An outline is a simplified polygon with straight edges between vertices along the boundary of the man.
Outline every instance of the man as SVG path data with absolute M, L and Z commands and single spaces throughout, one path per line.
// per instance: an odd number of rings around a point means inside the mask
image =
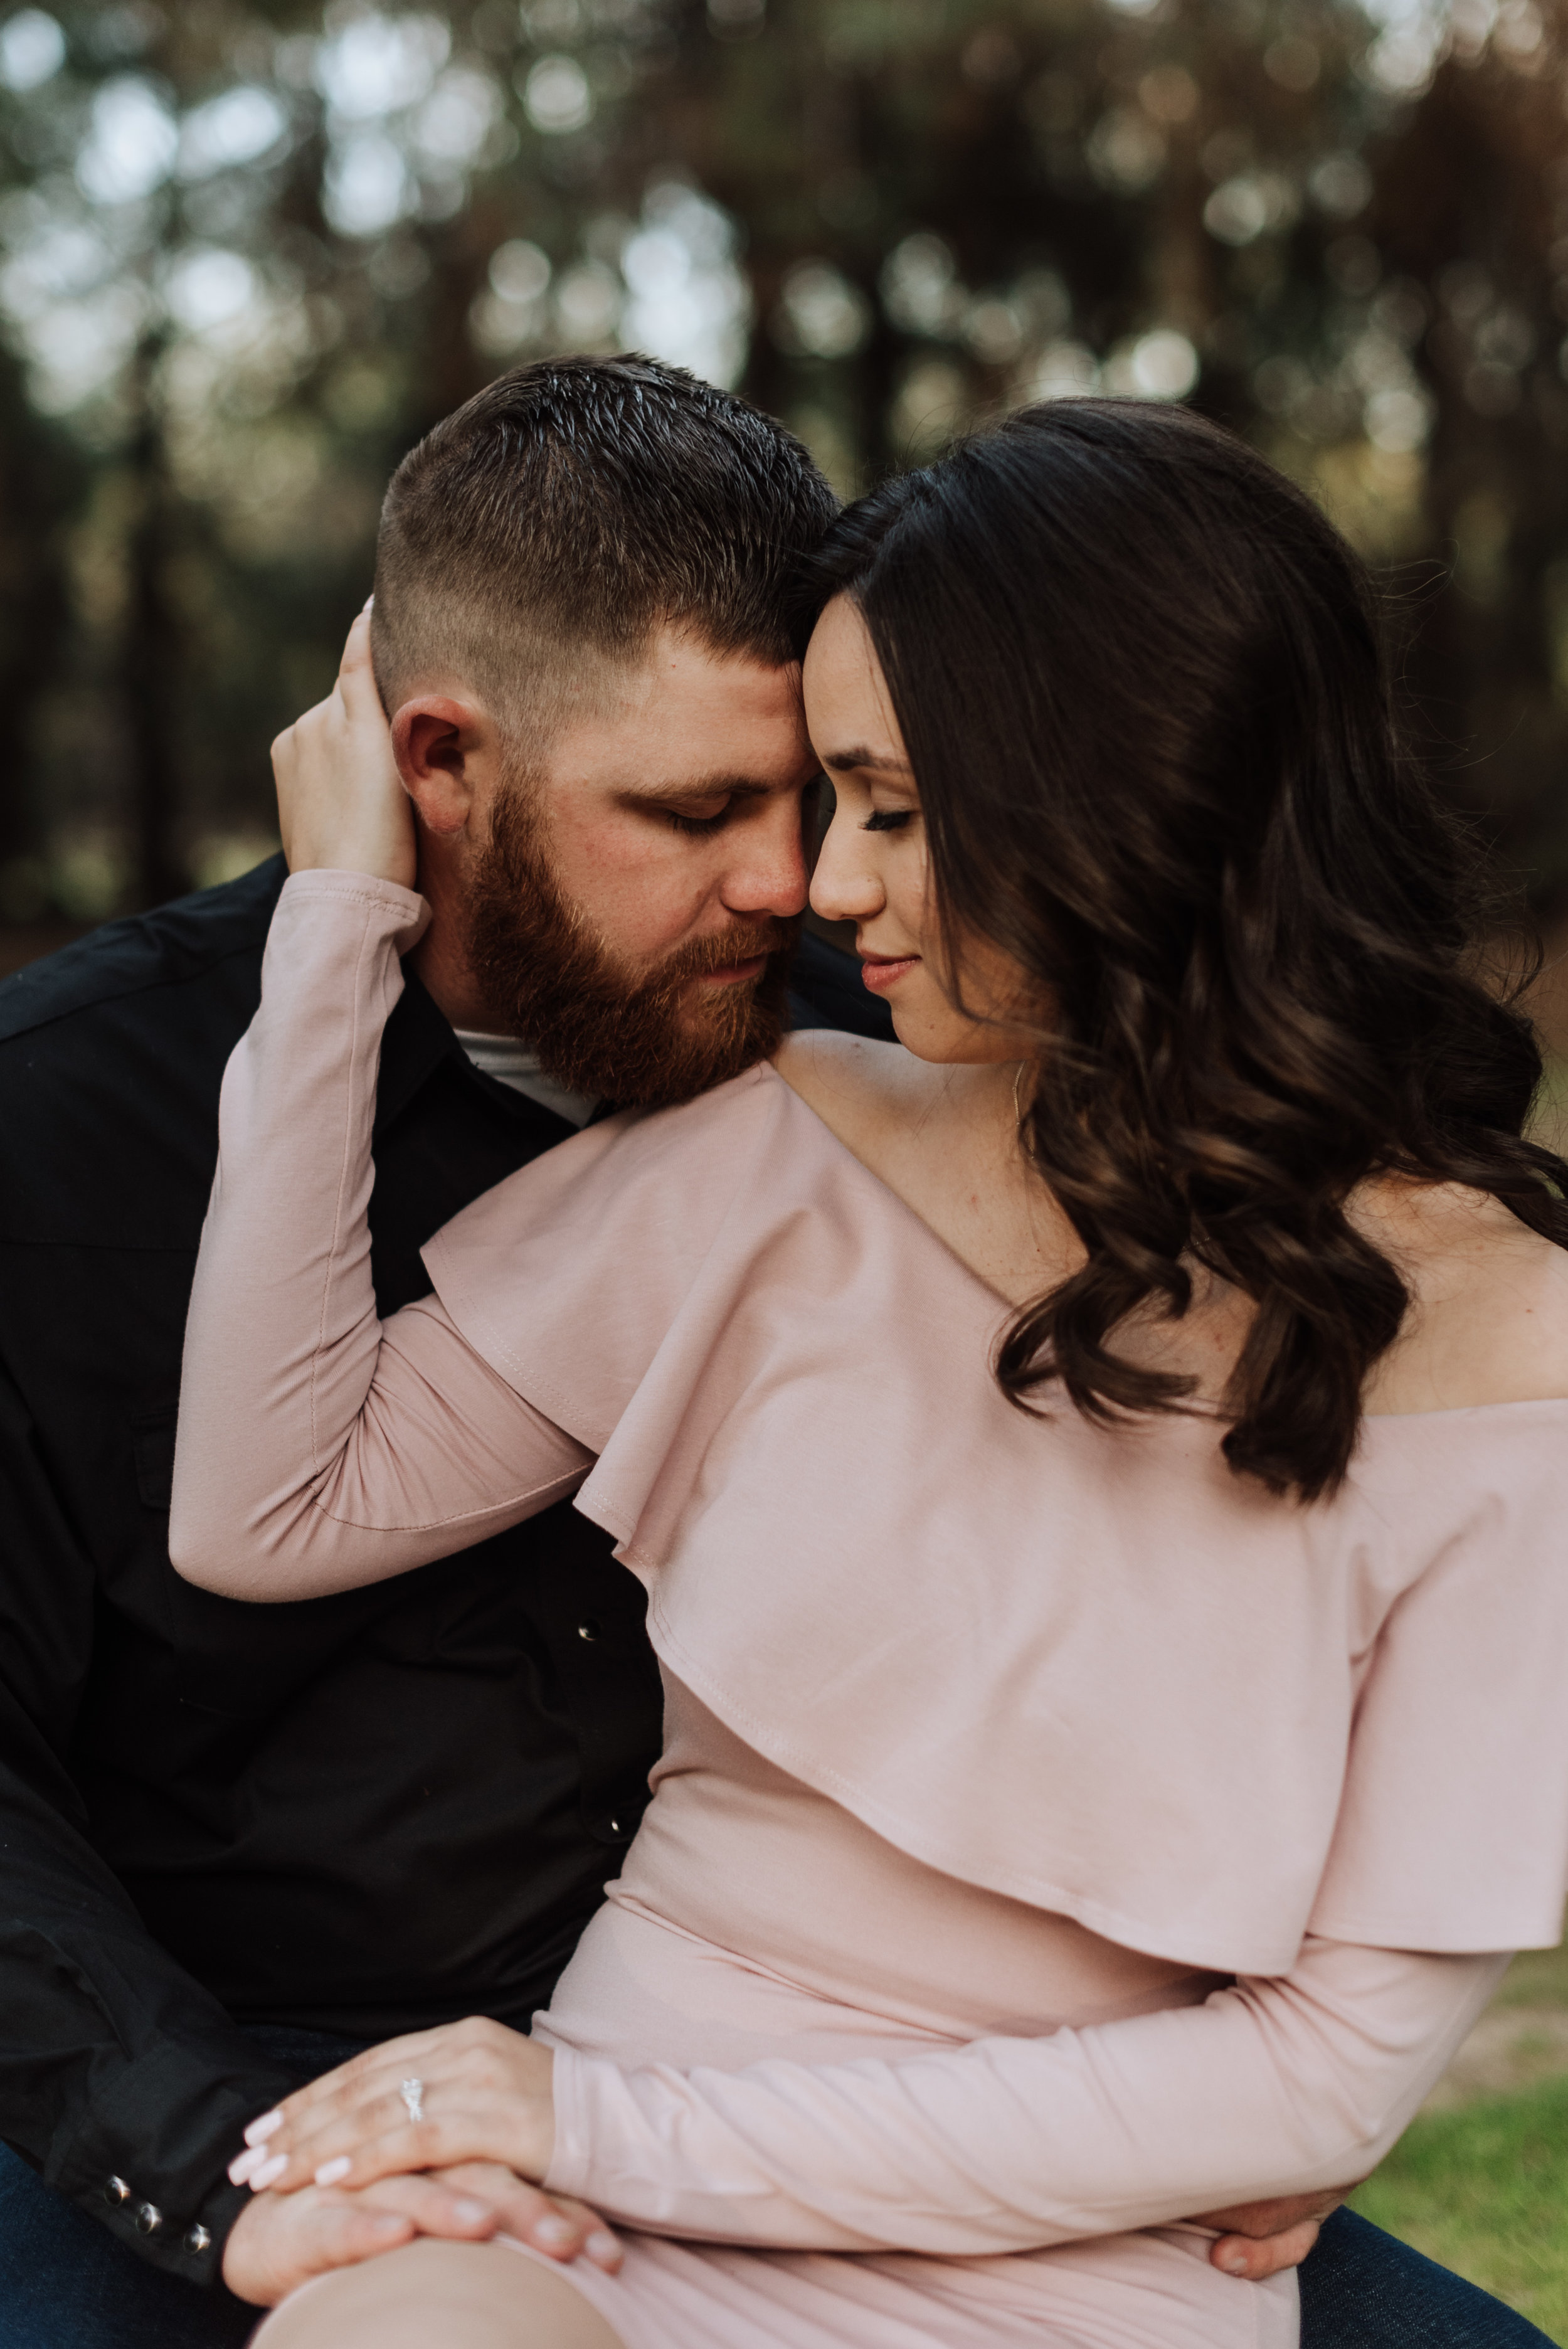
M 562 1966 L 637 1822 L 659 1731 L 659 1700 L 635 1585 L 568 1506 L 420 1572 L 315 1604 L 245 1609 L 180 1583 L 166 1560 L 167 1505 L 185 1301 L 214 1158 L 218 1081 L 256 1003 L 262 945 L 283 874 L 278 859 L 238 884 L 104 931 L 0 988 L 0 1237 L 5 1273 L 0 1326 L 0 2349 L 196 2349 L 243 2340 L 256 2311 L 309 2275 L 428 2231 L 480 2234 L 501 2222 L 543 2246 L 593 2254 L 593 2222 L 496 2172 L 400 2180 L 360 2200 L 331 2191 L 253 2199 L 226 2178 L 245 2120 L 360 2044 L 476 2011 L 523 2027 Z M 800 801 L 815 772 L 801 730 L 785 616 L 791 575 L 830 517 L 832 499 L 799 445 L 743 403 L 646 362 L 565 361 L 520 370 L 490 388 L 404 460 L 387 500 L 377 570 L 374 648 L 403 775 L 420 818 L 420 884 L 435 912 L 385 1041 L 378 1092 L 372 1264 L 384 1312 L 427 1289 L 418 1247 L 459 1207 L 614 1101 L 679 1098 L 758 1057 L 779 1031 L 782 965 L 804 899 Z M 815 940 L 797 965 L 797 1019 L 876 1025 Z M 1345 2323 L 1312 2340 L 1391 2344 L 1420 2333 Z M 1397 2255 L 1367 2230 L 1373 2293 Z M 1259 2258 L 1300 2256 L 1308 2220 Z

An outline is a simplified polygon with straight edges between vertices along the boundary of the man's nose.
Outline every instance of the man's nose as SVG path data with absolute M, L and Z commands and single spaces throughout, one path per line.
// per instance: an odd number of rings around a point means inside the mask
M 769 810 L 767 820 L 745 828 L 746 836 L 737 835 L 738 854 L 724 877 L 720 894 L 726 907 L 734 914 L 789 919 L 802 913 L 807 902 L 808 874 L 799 802 Z

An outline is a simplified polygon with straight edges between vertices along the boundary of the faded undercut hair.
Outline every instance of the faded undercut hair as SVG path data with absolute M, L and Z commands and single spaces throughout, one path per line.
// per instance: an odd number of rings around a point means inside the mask
M 603 668 L 634 664 L 659 625 L 689 626 L 713 651 L 784 664 L 794 657 L 787 609 L 800 559 L 817 546 L 838 508 L 832 492 L 800 442 L 750 404 L 671 366 L 633 356 L 544 359 L 508 371 L 437 426 L 403 459 L 389 486 L 380 523 L 372 635 L 376 676 L 389 712 L 425 679 L 444 674 L 472 683 L 508 735 L 547 735 Z

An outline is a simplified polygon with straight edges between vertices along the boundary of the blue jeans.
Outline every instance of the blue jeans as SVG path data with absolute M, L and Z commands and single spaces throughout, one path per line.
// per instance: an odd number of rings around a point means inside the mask
M 260 2314 L 219 2286 L 207 2292 L 146 2264 L 91 2218 L 46 2187 L 21 2159 L 0 2146 L 0 2349 L 242 2349 Z M 1317 2247 L 1302 2269 L 1303 2349 L 1542 2349 L 1547 2338 L 1521 2316 L 1352 2213 L 1341 2211 L 1326 2223 Z M 311 2033 L 260 2028 L 253 2034 L 304 2080 L 346 2061 L 358 2045 Z
M 1300 2269 L 1303 2349 L 1552 2349 L 1548 2337 L 1520 2314 L 1347 2209 L 1340 2209 L 1324 2225 L 1317 2246 Z

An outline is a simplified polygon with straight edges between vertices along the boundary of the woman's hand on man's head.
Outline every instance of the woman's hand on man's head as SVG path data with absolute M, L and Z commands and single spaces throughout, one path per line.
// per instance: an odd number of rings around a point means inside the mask
M 411 889 L 416 885 L 417 847 L 413 811 L 401 781 L 371 664 L 369 605 L 350 628 L 334 691 L 278 736 L 272 748 L 282 840 L 291 872 L 320 868 L 362 872 Z

